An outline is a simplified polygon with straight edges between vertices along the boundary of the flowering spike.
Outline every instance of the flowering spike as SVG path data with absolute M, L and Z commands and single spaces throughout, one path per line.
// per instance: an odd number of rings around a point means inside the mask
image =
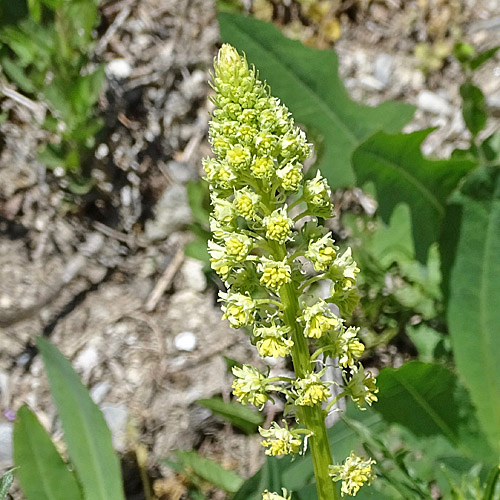
M 224 44 L 215 59 L 213 81 L 215 109 L 210 123 L 209 138 L 216 157 L 204 159 L 203 166 L 209 186 L 213 211 L 210 218 L 210 227 L 214 239 L 208 243 L 212 267 L 223 280 L 228 291 L 220 293 L 223 315 L 232 328 L 252 327 L 252 340 L 262 358 L 291 356 L 296 378 L 268 377 L 250 365 L 234 368 L 233 394 L 243 404 L 252 404 L 262 409 L 274 394 L 284 395 L 300 426 L 293 428 L 273 422 L 268 429 L 259 429 L 267 455 L 301 454 L 308 439 L 314 460 L 319 500 L 338 500 L 338 493 L 332 480 L 347 474 L 350 483 L 344 481 L 342 491 L 356 492 L 362 483 L 371 480 L 367 470 L 372 464 L 350 456 L 345 466 L 349 473 L 332 464 L 324 418 L 333 402 L 326 404 L 331 397 L 331 383 L 323 380 L 325 370 L 318 370 L 318 356 L 330 357 L 342 371 L 345 384 L 341 396 L 351 397 L 359 406 L 376 401 L 374 379 L 358 362 L 365 348 L 357 337 L 359 329 L 344 326 L 344 317 L 352 312 L 357 300 L 355 285 L 358 269 L 349 249 L 340 254 L 331 235 L 317 219 L 330 217 L 332 212 L 331 191 L 327 181 L 318 171 L 312 179 L 304 181 L 303 164 L 312 151 L 302 130 L 296 126 L 287 108 L 277 99 L 271 96 L 269 87 L 260 80 L 255 69 L 230 45 Z M 311 299 L 309 285 L 323 278 L 331 282 L 330 297 Z M 285 489 L 281 495 L 266 490 L 262 500 L 291 500 Z M 303 265 L 308 259 L 317 275 L 308 278 Z M 297 230 L 294 224 L 307 215 L 311 219 Z M 333 313 L 332 302 L 338 306 L 339 314 Z

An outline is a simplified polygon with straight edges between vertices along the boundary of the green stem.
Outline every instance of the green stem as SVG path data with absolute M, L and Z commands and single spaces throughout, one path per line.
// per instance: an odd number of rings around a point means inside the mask
M 318 496 L 318 500 L 339 500 L 337 489 L 329 474 L 329 465 L 333 465 L 325 422 L 325 413 L 319 404 L 311 407 L 301 407 L 297 408 L 299 419 L 306 429 L 312 432 L 309 442 L 313 461 Z M 298 294 L 293 284 L 289 283 L 282 287 L 279 294 L 283 307 L 284 322 L 290 329 L 293 342 L 292 357 L 295 373 L 298 378 L 304 378 L 311 370 L 311 360 L 308 343 L 297 323 L 297 319 L 299 311 Z M 273 254 L 279 260 L 286 258 L 286 249 L 284 245 L 275 244 Z
M 483 500 L 492 500 L 495 492 L 495 487 L 499 478 L 500 474 L 500 466 L 495 466 L 490 472 L 488 477 L 486 489 L 484 495 Z

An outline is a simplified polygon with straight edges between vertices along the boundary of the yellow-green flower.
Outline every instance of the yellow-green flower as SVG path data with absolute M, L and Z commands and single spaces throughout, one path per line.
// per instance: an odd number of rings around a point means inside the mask
M 372 459 L 364 459 L 364 457 L 359 457 L 354 454 L 352 451 L 350 455 L 342 465 L 329 465 L 329 474 L 335 482 L 342 481 L 341 490 L 342 497 L 346 494 L 351 496 L 355 496 L 359 490 L 366 482 L 369 486 L 376 477 L 372 467 L 376 462 Z
M 305 256 L 311 260 L 315 271 L 326 271 L 335 259 L 338 248 L 334 245 L 334 241 L 331 237 L 329 233 L 318 239 L 310 241 Z
M 252 241 L 249 237 L 244 234 L 238 233 L 232 233 L 225 241 L 225 247 L 227 254 L 235 260 L 235 261 L 239 262 L 245 259 L 252 248 Z
M 255 157 L 250 166 L 250 169 L 254 177 L 258 179 L 267 179 L 271 178 L 274 173 L 275 169 L 273 160 L 268 157 Z
M 365 372 L 363 365 L 351 367 L 351 376 L 350 378 L 343 387 L 345 394 L 350 396 L 353 401 L 357 404 L 359 408 L 363 407 L 365 403 L 371 406 L 372 403 L 378 400 L 377 396 L 374 394 L 378 393 L 378 388 L 376 385 L 376 380 L 370 372 Z M 345 373 L 343 378 L 346 378 Z
M 342 327 L 342 320 L 331 311 L 324 300 L 320 299 L 317 303 L 312 306 L 304 308 L 302 316 L 298 319 L 304 323 L 304 336 L 312 338 L 320 338 L 328 332 L 338 330 Z
M 236 378 L 232 383 L 233 393 L 238 400 L 238 401 L 245 405 L 250 403 L 257 407 L 262 408 L 265 403 L 269 398 L 267 392 L 269 385 L 266 377 L 255 368 L 249 365 L 243 365 L 241 368 L 237 367 L 233 367 L 232 372 Z
M 291 493 L 288 493 L 286 489 L 282 487 L 282 493 L 281 495 L 277 493 L 273 492 L 269 492 L 268 490 L 265 490 L 262 495 L 262 500 L 291 500 Z
M 303 196 L 312 215 L 315 215 L 320 217 L 327 218 L 331 216 L 332 208 L 331 199 L 331 191 L 327 182 L 321 175 L 319 171 L 318 171 L 317 175 L 312 179 L 305 182 Z
M 293 221 L 287 217 L 286 207 L 282 207 L 274 211 L 263 219 L 263 223 L 266 229 L 266 237 L 277 242 L 282 243 L 286 242 L 290 238 Z
M 349 327 L 342 332 L 341 337 L 341 344 L 340 351 L 338 355 L 339 359 L 339 365 L 345 368 L 354 366 L 354 363 L 360 358 L 364 351 L 365 347 L 359 340 L 358 337 L 359 328 Z
M 268 430 L 259 427 L 259 432 L 262 437 L 267 438 L 261 442 L 261 445 L 267 448 L 265 452 L 269 456 L 286 455 L 300 453 L 302 444 L 302 440 L 295 430 L 289 430 L 287 425 L 280 427 L 276 422 L 272 422 L 270 427 Z
M 267 356 L 276 358 L 279 357 L 284 357 L 290 354 L 292 346 L 294 345 L 293 341 L 286 336 L 289 332 L 289 328 L 273 325 L 269 327 L 256 327 L 253 332 L 254 336 L 259 339 L 256 343 L 256 346 L 260 356 L 265 357 Z
M 252 324 L 254 320 L 256 305 L 254 301 L 250 296 L 239 293 L 229 293 L 219 292 L 219 296 L 223 302 L 222 309 L 224 313 L 223 319 L 228 319 L 231 327 L 235 328 L 239 328 L 243 326 Z
M 248 220 L 252 221 L 256 219 L 257 215 L 257 210 L 260 204 L 261 198 L 259 195 L 247 187 L 243 187 L 240 191 L 235 191 L 234 198 L 234 203 L 237 214 Z
M 336 257 L 335 261 L 331 264 L 328 270 L 327 277 L 338 283 L 335 286 L 336 290 L 339 287 L 343 289 L 352 288 L 355 284 L 356 280 L 356 276 L 360 271 L 352 257 L 351 248 L 347 248 L 343 254 Z
M 311 372 L 306 377 L 294 380 L 294 387 L 297 394 L 296 404 L 300 406 L 313 406 L 322 402 L 325 402 L 331 395 L 329 388 L 330 384 L 321 380 L 321 376 L 325 373 L 323 371 L 319 373 Z
M 262 257 L 258 266 L 258 270 L 261 274 L 260 283 L 273 291 L 278 292 L 284 284 L 291 282 L 291 267 L 286 263 L 286 259 L 282 261 L 277 261 L 263 257 Z
M 303 177 L 302 170 L 302 164 L 297 164 L 289 163 L 282 168 L 277 170 L 276 174 L 281 181 L 281 186 L 285 191 L 294 192 L 298 191 L 301 185 Z

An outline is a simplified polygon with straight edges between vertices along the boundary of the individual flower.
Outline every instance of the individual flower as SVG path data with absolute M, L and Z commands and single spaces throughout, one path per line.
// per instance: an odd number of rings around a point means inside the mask
M 376 462 L 372 459 L 364 459 L 364 457 L 359 457 L 354 454 L 352 451 L 350 455 L 342 465 L 329 465 L 329 474 L 335 482 L 342 481 L 341 490 L 342 497 L 346 494 L 351 496 L 355 496 L 359 490 L 366 482 L 369 486 L 376 477 L 372 467 Z
M 301 185 L 303 177 L 302 171 L 302 167 L 300 164 L 296 165 L 292 163 L 288 163 L 282 168 L 276 171 L 276 173 L 281 182 L 281 186 L 285 191 L 294 192 L 298 191 Z
M 263 257 L 262 257 L 258 265 L 258 270 L 261 274 L 260 283 L 274 292 L 279 292 L 282 286 L 290 282 L 291 280 L 291 267 L 286 262 L 286 258 L 282 261 L 277 261 Z
M 231 201 L 224 199 L 219 198 L 216 194 L 212 195 L 213 216 L 220 224 L 225 225 L 232 225 L 236 216 L 236 213 L 233 205 Z
M 340 288 L 345 289 L 352 288 L 355 284 L 356 280 L 356 276 L 360 271 L 352 257 L 351 248 L 347 248 L 343 254 L 336 257 L 328 270 L 327 277 L 336 283 L 335 288 Z
M 322 237 L 316 240 L 310 240 L 305 256 L 311 260 L 315 271 L 326 271 L 335 259 L 338 248 L 334 245 L 334 241 L 328 233 Z
M 302 130 L 295 128 L 297 129 L 289 131 L 282 135 L 280 146 L 280 152 L 282 157 L 288 160 L 296 159 L 300 163 L 309 156 L 311 151 L 311 147 L 306 140 L 305 134 Z
M 235 263 L 235 259 L 230 258 L 227 253 L 226 249 L 222 246 L 212 241 L 208 241 L 208 251 L 210 255 L 210 261 L 212 269 L 223 279 L 227 279 L 228 275 L 232 268 Z
M 254 320 L 256 305 L 253 299 L 248 295 L 237 293 L 229 293 L 219 292 L 219 296 L 224 302 L 222 306 L 222 311 L 224 312 L 223 319 L 228 319 L 231 327 L 236 328 L 252 324 Z
M 256 137 L 255 142 L 255 146 L 257 154 L 264 156 L 274 156 L 274 151 L 278 142 L 278 138 L 274 135 L 266 132 L 260 132 Z
M 339 365 L 342 367 L 352 367 L 356 361 L 360 358 L 364 351 L 365 347 L 359 340 L 357 336 L 360 328 L 349 327 L 343 331 L 340 337 L 341 341 L 341 345 L 339 355 Z
M 326 179 L 322 177 L 319 171 L 313 179 L 311 179 L 305 182 L 303 196 L 307 204 L 308 209 L 312 214 L 323 218 L 327 218 L 331 216 L 332 208 L 331 199 L 331 191 Z
M 215 159 L 211 158 L 204 158 L 203 161 L 203 167 L 207 176 L 207 180 L 211 183 L 223 189 L 229 189 L 235 181 L 236 177 L 232 169 L 227 163 L 219 161 Z
M 260 196 L 249 188 L 245 186 L 240 191 L 235 191 L 234 198 L 234 204 L 237 214 L 243 217 L 248 220 L 252 221 L 256 219 L 257 214 L 257 210 L 260 204 Z
M 269 492 L 268 490 L 265 490 L 262 495 L 262 500 L 291 500 L 291 493 L 287 493 L 286 489 L 282 488 L 282 493 L 281 495 L 277 493 L 273 492 Z
M 280 427 L 276 422 L 272 422 L 270 428 L 266 430 L 266 429 L 259 427 L 259 433 L 265 440 L 261 441 L 261 445 L 267 448 L 265 452 L 266 455 L 274 456 L 279 455 L 286 455 L 300 453 L 302 444 L 302 439 L 297 431 L 288 429 L 286 422 L 284 423 L 284 427 Z
M 294 344 L 292 340 L 288 338 L 289 328 L 281 326 L 274 325 L 267 327 L 255 327 L 253 333 L 255 338 L 260 339 L 255 343 L 260 356 L 265 357 L 267 356 L 276 358 L 279 357 L 284 357 L 290 354 L 291 348 Z
M 352 400 L 356 403 L 359 408 L 363 407 L 365 403 L 371 406 L 372 403 L 378 400 L 377 396 L 374 394 L 378 393 L 378 388 L 376 385 L 376 380 L 370 372 L 365 372 L 363 365 L 351 367 L 351 376 L 343 388 L 346 395 L 350 396 Z M 344 373 L 344 380 L 346 377 Z
M 245 259 L 252 248 L 252 241 L 249 237 L 244 234 L 238 233 L 233 233 L 225 239 L 225 249 L 228 255 L 232 258 L 237 262 L 240 262 Z
M 245 405 L 250 403 L 257 407 L 262 408 L 265 403 L 269 398 L 267 392 L 270 386 L 266 377 L 255 368 L 249 365 L 243 365 L 241 368 L 237 367 L 232 367 L 232 373 L 236 378 L 232 383 L 233 393 L 239 402 Z
M 320 299 L 317 303 L 312 306 L 304 308 L 302 316 L 298 319 L 304 324 L 304 336 L 312 338 L 320 338 L 329 331 L 339 330 L 342 326 L 342 320 L 331 311 L 324 300 Z
M 293 222 L 287 215 L 286 206 L 273 211 L 272 213 L 263 219 L 263 223 L 266 229 L 266 237 L 279 243 L 285 243 L 290 236 Z
M 306 377 L 294 380 L 294 388 L 297 394 L 296 404 L 300 406 L 313 406 L 322 402 L 325 402 L 331 395 L 329 388 L 329 383 L 322 381 L 321 377 L 324 373 L 324 371 L 317 373 L 313 372 L 309 373 Z
M 273 160 L 268 157 L 255 157 L 250 166 L 250 169 L 254 177 L 258 179 L 270 179 L 273 174 L 275 169 Z
M 247 167 L 251 160 L 251 153 L 247 148 L 239 146 L 235 146 L 226 153 L 226 160 L 233 166 L 235 170 L 241 170 Z

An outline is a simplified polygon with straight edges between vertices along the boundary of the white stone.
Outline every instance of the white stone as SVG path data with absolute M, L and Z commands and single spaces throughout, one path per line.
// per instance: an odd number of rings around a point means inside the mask
M 174 345 L 177 350 L 191 352 L 195 349 L 197 344 L 197 340 L 195 334 L 189 331 L 185 331 L 180 333 L 175 337 L 174 341 Z
M 132 72 L 132 68 L 129 62 L 125 59 L 114 59 L 109 62 L 106 67 L 106 72 L 109 77 L 113 77 L 117 79 L 125 79 L 129 77 Z
M 203 271 L 204 263 L 194 258 L 186 257 L 181 269 L 180 275 L 182 280 L 183 287 L 192 289 L 197 291 L 202 292 L 206 289 L 207 283 L 206 277 Z
M 128 410 L 124 405 L 120 404 L 115 405 L 110 403 L 106 403 L 100 406 L 112 436 L 112 441 L 114 449 L 119 452 L 123 452 L 126 451 L 126 447 L 128 415 Z
M 7 467 L 12 465 L 12 452 L 13 424 L 9 422 L 0 423 L 0 467 Z
M 425 90 L 419 92 L 417 99 L 417 103 L 418 107 L 425 111 L 435 114 L 440 115 L 448 115 L 448 116 L 452 114 L 452 109 L 447 99 L 433 92 Z

